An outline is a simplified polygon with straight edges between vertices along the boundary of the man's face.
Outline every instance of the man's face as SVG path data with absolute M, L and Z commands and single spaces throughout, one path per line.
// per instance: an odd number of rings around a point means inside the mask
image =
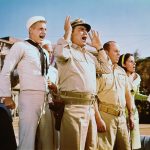
M 86 41 L 87 37 L 88 36 L 86 27 L 85 27 L 81 25 L 82 26 L 76 26 L 73 31 L 72 34 L 72 43 L 73 43 L 81 47 L 84 47 L 86 45 Z
M 38 22 L 34 24 L 30 27 L 29 32 L 30 35 L 29 35 L 32 40 L 37 43 L 41 44 L 43 41 L 46 35 L 46 23 L 44 22 Z
M 109 51 L 107 51 L 108 56 L 109 56 L 112 62 L 112 64 L 117 64 L 119 60 L 120 54 L 120 52 L 119 47 L 117 43 L 112 43 L 111 42 Z

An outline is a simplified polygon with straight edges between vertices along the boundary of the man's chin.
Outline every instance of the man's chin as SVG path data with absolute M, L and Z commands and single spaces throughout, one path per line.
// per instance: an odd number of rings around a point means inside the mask
M 40 44 L 42 44 L 44 40 L 45 39 L 41 39 L 37 42 Z
M 86 42 L 83 42 L 81 47 L 82 47 L 86 46 Z

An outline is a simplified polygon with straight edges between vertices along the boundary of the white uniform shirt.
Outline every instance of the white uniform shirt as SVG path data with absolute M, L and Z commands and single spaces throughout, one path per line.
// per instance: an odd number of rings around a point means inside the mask
M 10 73 L 16 66 L 17 64 L 17 71 L 19 75 L 20 85 L 20 90 L 31 90 L 42 91 L 46 91 L 46 79 L 45 77 L 41 75 L 41 71 L 40 54 L 38 49 L 32 45 L 27 42 L 28 41 L 24 41 L 22 42 L 18 42 L 14 44 L 10 50 L 11 51 L 7 54 L 5 59 L 3 68 L 0 74 L 0 97 L 5 96 L 11 96 L 10 74 Z

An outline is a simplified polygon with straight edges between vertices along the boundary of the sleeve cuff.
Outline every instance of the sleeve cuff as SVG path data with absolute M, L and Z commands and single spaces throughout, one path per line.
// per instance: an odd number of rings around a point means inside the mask
M 72 44 L 71 40 L 70 42 L 69 42 L 64 39 L 65 38 L 60 38 L 57 43 L 57 45 L 63 45 L 63 47 L 69 46 L 70 48 Z

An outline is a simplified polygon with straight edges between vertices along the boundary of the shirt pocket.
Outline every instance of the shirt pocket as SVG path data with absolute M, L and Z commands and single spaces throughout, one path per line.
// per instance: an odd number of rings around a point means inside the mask
M 72 54 L 72 57 L 74 61 L 79 62 L 85 62 L 86 61 L 83 55 L 82 55 L 78 53 L 74 54 Z
M 93 73 L 96 77 L 96 69 L 94 60 L 85 54 L 84 54 L 80 52 L 72 52 L 72 64 L 78 68 L 78 70 L 79 70 L 86 75 L 88 74 L 92 75 L 91 74 L 93 75 Z
M 100 78 L 100 84 L 101 90 L 108 90 L 112 88 L 113 88 L 114 83 L 113 80 L 113 76 L 110 74 L 102 74 L 102 76 Z

